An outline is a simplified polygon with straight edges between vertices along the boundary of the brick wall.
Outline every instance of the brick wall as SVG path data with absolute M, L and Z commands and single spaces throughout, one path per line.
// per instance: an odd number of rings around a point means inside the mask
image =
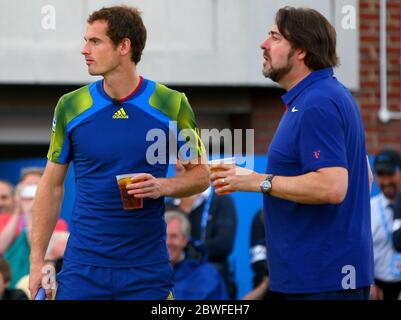
M 251 90 L 251 103 L 252 107 L 251 124 L 255 131 L 255 153 L 260 154 L 265 154 L 276 129 L 285 109 L 280 97 L 286 92 L 280 89 L 275 89 L 271 90 L 264 88 L 259 88 Z
M 361 72 L 360 76 L 361 86 L 360 92 L 356 94 L 360 106 L 365 127 L 368 150 L 369 154 L 374 154 L 380 149 L 387 147 L 394 148 L 401 152 L 401 120 L 392 120 L 388 123 L 384 124 L 380 122 L 377 115 L 380 108 L 380 12 L 380 0 L 360 0 L 360 34 Z M 387 10 L 387 51 L 388 65 L 387 69 L 388 81 L 388 104 L 390 110 L 399 111 L 401 103 L 401 84 L 400 77 L 401 63 L 400 59 L 401 55 L 400 45 L 401 27 L 401 0 L 388 0 Z
M 388 147 L 393 148 L 401 152 L 401 120 L 392 120 L 384 125 L 378 118 L 378 113 L 380 106 L 380 13 L 379 8 L 380 0 L 360 0 L 360 91 L 354 93 L 360 106 L 366 134 L 368 153 L 373 154 L 382 148 Z M 252 115 L 251 119 L 255 134 L 256 145 L 254 150 L 258 153 L 265 153 L 284 110 L 280 98 L 283 91 L 275 89 L 253 89 L 252 94 Z M 387 23 L 388 41 L 388 102 L 390 110 L 399 111 L 401 107 L 401 40 L 401 0 L 388 0 L 387 11 L 388 19 Z

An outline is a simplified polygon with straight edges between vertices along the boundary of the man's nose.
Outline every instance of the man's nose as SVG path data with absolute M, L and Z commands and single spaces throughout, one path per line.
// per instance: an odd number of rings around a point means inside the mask
M 270 49 L 269 38 L 267 38 L 260 44 L 260 48 L 263 50 L 268 50 Z
M 88 55 L 89 53 L 88 43 L 85 43 L 81 50 L 81 54 L 84 55 Z

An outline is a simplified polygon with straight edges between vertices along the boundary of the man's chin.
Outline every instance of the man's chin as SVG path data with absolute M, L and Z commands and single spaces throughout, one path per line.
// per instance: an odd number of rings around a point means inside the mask
M 397 195 L 397 192 L 396 191 L 391 189 L 390 190 L 386 189 L 388 190 L 383 190 L 383 192 L 386 197 L 387 198 L 391 200 L 392 200 L 396 199 Z
M 275 74 L 269 71 L 262 70 L 262 72 L 265 77 L 266 78 L 267 78 L 273 81 L 273 82 L 277 82 L 278 80 Z
M 97 76 L 101 75 L 101 73 L 91 70 L 88 70 L 88 73 L 92 76 Z
M 262 73 L 265 78 L 270 78 L 271 73 L 270 70 L 268 70 L 262 69 Z
M 88 73 L 92 76 L 98 76 L 103 74 L 97 70 L 95 70 L 89 66 L 88 69 Z

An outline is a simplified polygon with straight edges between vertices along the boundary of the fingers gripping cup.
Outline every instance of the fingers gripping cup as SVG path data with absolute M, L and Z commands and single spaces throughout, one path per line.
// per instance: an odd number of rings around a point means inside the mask
M 236 158 L 234 157 L 230 157 L 228 158 L 216 159 L 208 161 L 208 164 L 210 168 L 211 173 L 215 173 L 221 171 L 223 171 L 228 170 L 218 166 L 223 164 L 225 165 L 228 165 L 234 167 L 236 166 Z M 219 195 L 228 194 L 232 193 L 228 191 L 226 192 L 220 192 Z
M 213 173 L 221 171 L 224 171 L 224 169 L 220 167 L 216 166 L 217 165 L 222 164 L 235 166 L 236 162 L 236 158 L 234 157 L 230 157 L 228 158 L 216 159 L 208 161 L 208 164 L 210 167 L 211 172 Z
M 139 209 L 143 208 L 143 199 L 141 198 L 136 198 L 132 195 L 128 194 L 128 190 L 126 188 L 127 185 L 132 183 L 131 178 L 138 174 L 125 174 L 121 175 L 117 175 L 116 177 L 121 196 L 122 201 L 124 210 L 128 210 Z

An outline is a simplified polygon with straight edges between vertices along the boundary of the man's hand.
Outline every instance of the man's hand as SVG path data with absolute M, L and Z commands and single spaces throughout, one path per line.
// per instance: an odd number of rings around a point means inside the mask
M 163 185 L 163 180 L 165 179 L 160 179 L 156 178 L 150 174 L 144 173 L 136 175 L 131 179 L 131 183 L 126 186 L 128 193 L 136 198 L 146 198 L 157 199 L 165 195 Z
M 371 288 L 371 299 L 374 300 L 384 300 L 384 297 L 382 289 L 381 289 L 377 286 L 376 285 L 372 285 Z
M 215 187 L 215 192 L 219 195 L 225 194 L 236 191 L 260 192 L 260 184 L 266 177 L 266 175 L 257 173 L 251 170 L 229 164 L 216 164 L 211 166 L 211 171 L 212 173 L 210 177 Z
M 46 299 L 52 299 L 52 287 L 55 283 L 55 279 L 49 279 L 53 281 L 49 281 L 47 277 L 50 276 L 43 272 L 45 266 L 45 262 L 31 262 L 29 278 L 29 290 L 31 295 L 31 299 L 34 300 L 38 292 L 39 288 L 43 287 L 46 292 Z
M 251 291 L 246 294 L 243 298 L 243 300 L 262 300 L 268 288 L 269 284 L 269 280 L 267 276 L 265 277 L 264 277 L 262 282 L 255 288 Z

